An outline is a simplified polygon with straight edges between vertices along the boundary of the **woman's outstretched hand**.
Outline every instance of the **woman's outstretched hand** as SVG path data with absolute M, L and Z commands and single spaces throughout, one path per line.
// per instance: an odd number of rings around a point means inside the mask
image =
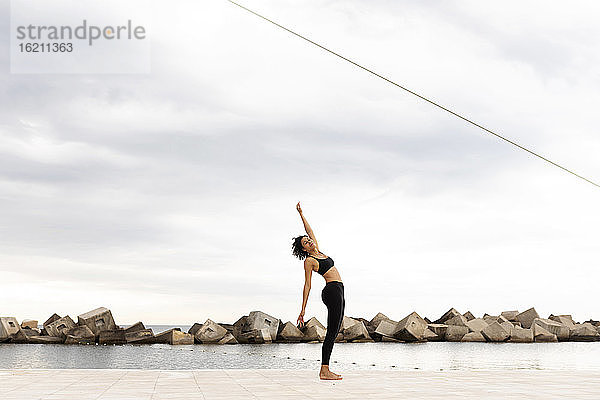
M 296 206 L 296 208 L 300 214 L 302 214 L 302 210 L 300 204 L 300 202 L 298 202 Z
M 297 327 L 302 328 L 305 323 L 304 320 L 304 311 L 300 311 L 302 312 L 300 313 L 297 321 Z

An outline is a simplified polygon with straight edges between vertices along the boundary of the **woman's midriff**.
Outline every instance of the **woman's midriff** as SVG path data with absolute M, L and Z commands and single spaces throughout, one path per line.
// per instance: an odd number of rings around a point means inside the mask
M 332 281 L 337 281 L 341 282 L 341 278 L 340 275 L 335 266 L 334 266 L 328 270 L 323 276 L 327 284 L 328 283 Z

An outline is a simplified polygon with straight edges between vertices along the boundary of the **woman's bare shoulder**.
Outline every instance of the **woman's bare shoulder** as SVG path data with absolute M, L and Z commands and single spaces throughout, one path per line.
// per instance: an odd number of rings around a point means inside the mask
M 315 266 L 318 266 L 318 262 L 311 256 L 310 257 L 306 257 L 304 261 L 304 265 L 305 269 L 308 268 L 315 270 Z

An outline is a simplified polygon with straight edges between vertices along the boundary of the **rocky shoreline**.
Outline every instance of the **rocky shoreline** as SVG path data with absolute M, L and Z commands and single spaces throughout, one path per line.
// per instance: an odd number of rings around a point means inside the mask
M 303 342 L 316 343 L 323 342 L 327 328 L 313 316 L 300 328 L 289 321 L 284 323 L 279 319 L 261 311 L 253 311 L 241 317 L 234 324 L 218 323 L 208 319 L 203 323 L 196 323 L 186 332 L 173 328 L 156 334 L 140 321 L 126 328 L 119 327 L 115 322 L 111 311 L 103 306 L 78 316 L 76 323 L 69 315 L 62 317 L 54 313 L 39 329 L 37 320 L 23 320 L 20 325 L 15 317 L 0 317 L 0 343 L 59 344 L 96 344 L 100 345 L 151 344 L 189 345 L 196 344 L 297 343 Z M 484 314 L 480 319 L 468 311 L 463 314 L 452 308 L 435 321 L 423 318 L 414 311 L 399 321 L 395 321 L 380 312 L 371 319 L 345 317 L 335 342 L 419 342 L 438 341 L 461 342 L 516 342 L 520 343 L 574 341 L 600 341 L 600 321 L 590 320 L 580 323 L 573 321 L 571 315 L 551 315 L 547 318 L 541 318 L 533 307 L 523 311 L 504 311 L 499 315 Z

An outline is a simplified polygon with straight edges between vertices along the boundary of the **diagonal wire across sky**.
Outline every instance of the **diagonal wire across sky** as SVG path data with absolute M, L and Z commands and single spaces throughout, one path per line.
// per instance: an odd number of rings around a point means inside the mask
M 276 22 L 232 0 L 226 0 L 229 2 L 259 17 L 318 47 L 358 67 L 399 88 L 404 90 L 453 115 L 521 149 L 581 179 L 600 188 L 600 184 L 580 175 L 565 167 L 497 133 L 463 116 L 458 113 L 431 100 L 401 85 L 346 57 L 300 34 L 295 32 Z

